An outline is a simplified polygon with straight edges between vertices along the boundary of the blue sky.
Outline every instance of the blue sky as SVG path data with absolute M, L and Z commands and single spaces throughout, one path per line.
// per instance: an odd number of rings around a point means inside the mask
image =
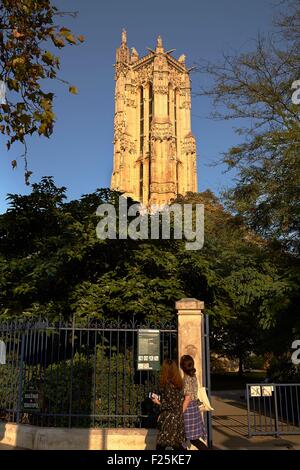
M 159 0 L 146 1 L 142 0 L 56 0 L 54 4 L 64 11 L 78 11 L 78 17 L 74 19 L 69 18 L 62 20 L 62 24 L 70 26 L 75 33 L 85 35 L 86 41 L 82 46 L 65 48 L 61 53 L 62 61 L 60 76 L 79 88 L 78 96 L 69 95 L 67 86 L 59 83 L 52 85 L 56 95 L 55 109 L 57 120 L 53 134 L 50 139 L 36 137 L 28 140 L 29 160 L 29 169 L 34 172 L 30 182 L 38 182 L 42 176 L 53 176 L 57 185 L 67 187 L 69 199 L 78 198 L 81 194 L 93 192 L 97 187 L 109 187 L 113 157 L 114 70 L 115 50 L 120 44 L 122 28 L 126 28 L 129 47 L 135 47 L 141 56 L 147 53 L 146 47 L 155 47 L 157 35 L 161 35 L 166 49 L 176 48 L 174 58 L 185 52 L 188 65 L 204 60 L 217 61 L 223 52 L 250 50 L 258 33 L 266 33 L 272 29 L 272 17 L 274 13 L 274 1 L 268 0 Z M 197 140 L 199 192 L 209 188 L 217 193 L 233 184 L 234 173 L 224 173 L 223 165 L 211 166 L 225 150 L 239 142 L 231 122 L 217 122 L 207 119 L 213 107 L 207 98 L 194 96 L 192 102 L 192 127 Z M 18 168 L 13 171 L 10 162 L 21 154 L 21 149 L 16 146 L 7 152 L 2 140 L 0 146 L 0 213 L 6 210 L 6 193 L 27 193 L 31 190 L 24 185 L 24 171 L 22 160 L 18 159 Z M 192 73 L 192 92 L 196 94 L 204 77 L 196 73 Z

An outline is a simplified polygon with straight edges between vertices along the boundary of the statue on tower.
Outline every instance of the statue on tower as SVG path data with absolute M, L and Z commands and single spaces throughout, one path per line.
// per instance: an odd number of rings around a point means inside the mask
M 157 39 L 156 52 L 164 52 L 163 44 L 161 36 L 159 35 Z
M 125 29 L 123 29 L 122 32 L 122 44 L 126 45 L 127 43 L 127 33 Z

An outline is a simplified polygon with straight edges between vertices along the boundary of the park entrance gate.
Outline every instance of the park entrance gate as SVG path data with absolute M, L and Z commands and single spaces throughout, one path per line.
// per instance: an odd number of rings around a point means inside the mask
M 139 427 L 148 428 L 155 427 L 158 411 L 149 398 L 149 392 L 158 391 L 159 372 L 154 370 L 137 370 L 137 349 L 138 331 L 142 329 L 160 329 L 160 357 L 178 358 L 177 340 L 177 326 L 170 323 L 140 323 L 134 319 L 125 323 L 119 319 L 114 321 L 90 321 L 85 324 L 65 323 L 50 323 L 48 321 L 0 323 L 0 341 L 5 344 L 6 352 L 5 364 L 0 364 L 0 419 L 10 422 L 36 425 L 46 427 L 97 427 L 102 428 Z M 206 316 L 203 326 L 203 381 L 210 395 L 209 364 L 209 342 L 208 317 Z M 211 432 L 210 416 L 206 417 L 210 442 Z

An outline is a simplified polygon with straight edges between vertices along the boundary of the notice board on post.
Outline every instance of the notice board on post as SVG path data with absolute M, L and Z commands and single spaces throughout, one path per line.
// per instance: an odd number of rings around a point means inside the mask
M 151 329 L 139 329 L 138 332 L 138 353 L 137 370 L 160 370 L 160 331 Z

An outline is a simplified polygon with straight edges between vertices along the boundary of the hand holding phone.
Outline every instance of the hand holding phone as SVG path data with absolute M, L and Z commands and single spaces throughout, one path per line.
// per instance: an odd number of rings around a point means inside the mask
M 150 392 L 149 394 L 149 398 L 153 401 L 155 402 L 160 401 L 160 395 L 153 393 L 155 392 Z

